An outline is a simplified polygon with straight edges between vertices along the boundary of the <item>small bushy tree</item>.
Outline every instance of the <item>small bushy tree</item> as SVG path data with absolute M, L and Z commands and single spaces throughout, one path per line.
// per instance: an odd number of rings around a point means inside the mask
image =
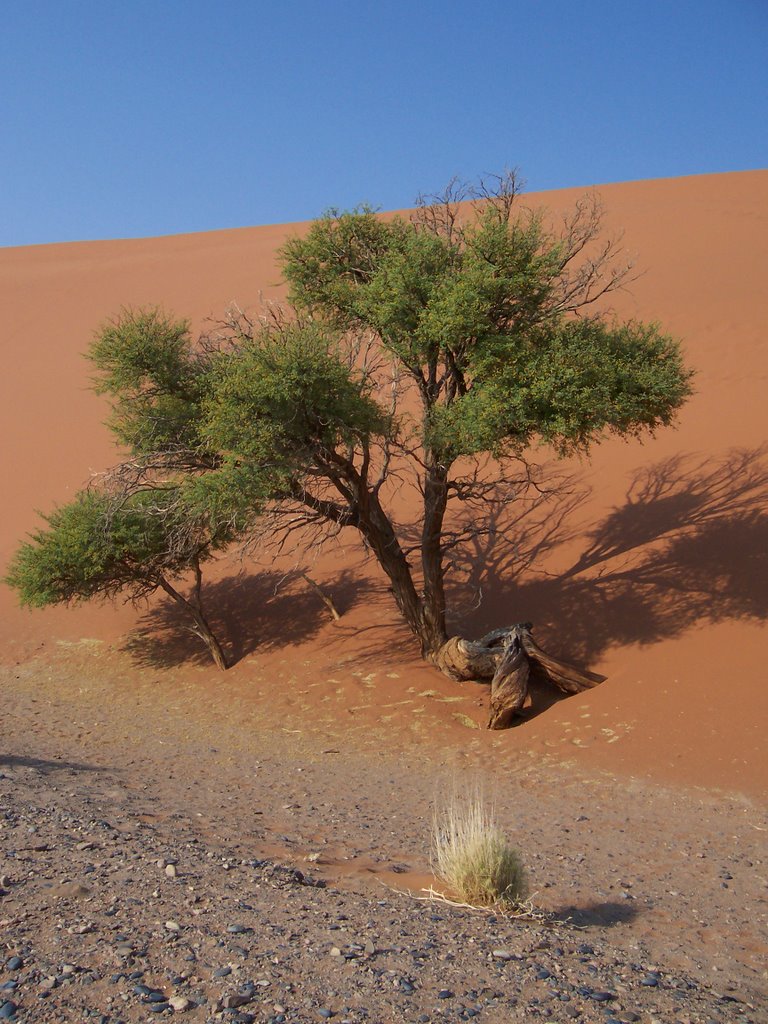
M 119 495 L 96 489 L 80 492 L 73 501 L 45 516 L 47 527 L 36 532 L 17 551 L 5 580 L 18 590 L 21 603 L 33 607 L 121 596 L 137 601 L 161 589 L 190 617 L 192 629 L 205 644 L 220 669 L 227 668 L 226 656 L 205 615 L 202 598 L 202 565 L 213 553 L 233 540 L 234 532 L 230 524 L 212 525 L 207 515 L 200 517 L 176 486 Z M 185 597 L 178 584 L 191 574 L 194 579 L 190 595 Z

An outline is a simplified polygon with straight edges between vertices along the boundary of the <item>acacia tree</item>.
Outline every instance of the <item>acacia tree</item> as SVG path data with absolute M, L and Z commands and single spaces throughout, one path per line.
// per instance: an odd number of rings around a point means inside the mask
M 690 373 L 683 365 L 678 343 L 654 324 L 620 322 L 594 304 L 626 282 L 629 270 L 615 241 L 601 237 L 601 209 L 595 197 L 586 197 L 555 231 L 541 214 L 520 208 L 514 174 L 472 192 L 451 187 L 438 201 L 425 201 L 412 220 L 379 218 L 371 210 L 329 214 L 281 249 L 282 268 L 298 318 L 291 326 L 237 322 L 238 346 L 222 365 L 206 408 L 210 443 L 244 460 L 274 458 L 285 469 L 290 498 L 317 520 L 357 529 L 386 574 L 399 609 L 420 644 L 422 655 L 455 679 L 494 678 L 492 725 L 506 724 L 525 699 L 530 661 L 571 693 L 598 680 L 549 658 L 533 642 L 527 624 L 498 630 L 478 640 L 447 634 L 445 579 L 446 552 L 470 534 L 446 534 L 446 514 L 452 501 L 476 505 L 504 496 L 511 462 L 542 441 L 562 455 L 585 451 L 609 434 L 630 437 L 668 425 L 690 392 Z M 389 481 L 406 463 L 421 497 L 420 538 L 412 549 L 391 512 Z M 478 468 L 489 459 L 496 466 L 494 477 Z
M 226 655 L 207 618 L 202 599 L 202 564 L 245 534 L 259 510 L 266 478 L 244 467 L 234 467 L 206 446 L 199 433 L 200 406 L 211 364 L 206 352 L 190 345 L 187 323 L 174 323 L 155 310 L 133 313 L 126 311 L 120 319 L 103 326 L 89 354 L 100 372 L 95 389 L 113 396 L 110 428 L 131 455 L 69 502 L 44 517 L 46 524 L 18 548 L 4 581 L 17 590 L 22 604 L 32 607 L 120 597 L 137 602 L 162 590 L 189 617 L 191 631 L 202 640 L 218 668 L 227 669 Z
M 251 320 L 236 311 L 219 332 L 194 346 L 185 323 L 176 324 L 155 312 L 127 313 L 103 329 L 90 352 L 98 371 L 97 388 L 113 398 L 113 431 L 133 455 L 116 473 L 126 497 L 171 476 L 193 482 L 216 522 L 236 524 L 239 535 L 258 529 L 287 546 L 308 526 L 329 530 L 356 529 L 385 572 L 399 610 L 419 643 L 423 657 L 455 679 L 492 679 L 492 726 L 506 725 L 525 700 L 530 667 L 540 669 L 569 693 L 593 684 L 599 678 L 556 661 L 535 645 L 527 623 L 499 629 L 480 639 L 449 635 L 446 619 L 446 556 L 478 532 L 478 509 L 517 497 L 515 465 L 527 466 L 526 451 L 542 442 L 560 454 L 585 451 L 609 434 L 630 437 L 668 425 L 691 391 L 677 342 L 654 324 L 616 320 L 595 303 L 626 282 L 629 270 L 615 241 L 602 237 L 600 206 L 589 196 L 556 229 L 540 214 L 521 208 L 514 174 L 473 191 L 452 187 L 438 200 L 424 200 L 414 218 L 381 218 L 368 209 L 327 215 L 284 246 L 280 255 L 291 306 Z M 395 482 L 416 486 L 421 502 L 416 543 L 395 517 Z M 473 520 L 465 529 L 446 525 L 451 504 L 470 509 Z
M 218 668 L 226 669 L 226 656 L 206 617 L 202 601 L 202 563 L 223 539 L 203 528 L 193 526 L 188 516 L 181 516 L 181 506 L 167 491 L 163 498 L 171 500 L 158 505 L 157 494 L 145 492 L 117 501 L 108 493 L 91 490 L 80 492 L 73 501 L 45 516 L 48 528 L 37 531 L 17 552 L 5 580 L 19 591 L 21 603 L 34 607 L 124 595 L 136 601 L 162 589 L 191 619 L 192 629 L 205 644 Z M 191 594 L 186 598 L 178 588 L 178 577 L 195 576 Z

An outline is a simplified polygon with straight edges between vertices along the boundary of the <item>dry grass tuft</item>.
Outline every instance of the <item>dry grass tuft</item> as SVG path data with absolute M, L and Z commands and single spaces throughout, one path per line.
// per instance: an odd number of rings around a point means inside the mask
M 490 906 L 501 904 L 514 907 L 523 904 L 527 890 L 524 870 L 518 852 L 511 847 L 495 822 L 493 812 L 486 805 L 481 792 L 477 791 L 461 798 L 456 793 L 441 811 L 436 812 L 433 825 L 432 868 L 436 875 L 446 884 L 459 900 L 474 906 Z

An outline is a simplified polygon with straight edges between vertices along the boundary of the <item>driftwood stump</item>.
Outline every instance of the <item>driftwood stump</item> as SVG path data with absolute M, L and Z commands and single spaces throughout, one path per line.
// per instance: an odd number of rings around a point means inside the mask
M 558 689 L 567 694 L 576 694 L 592 687 L 605 680 L 603 676 L 579 669 L 548 654 L 536 643 L 531 634 L 532 623 L 523 623 L 512 626 L 503 642 L 503 652 L 499 658 L 491 684 L 491 704 L 488 728 L 501 730 L 510 726 L 514 717 L 523 707 L 528 691 L 529 681 L 532 671 L 549 679 Z
M 470 641 L 460 637 L 452 637 L 440 649 L 434 659 L 435 663 L 444 673 L 457 680 L 488 680 L 491 685 L 490 717 L 488 729 L 507 729 L 526 703 L 531 675 L 547 679 L 565 694 L 574 694 L 593 687 L 604 680 L 603 676 L 577 668 L 550 655 L 538 645 L 531 635 L 532 623 L 519 623 L 513 626 L 496 630 L 477 641 Z

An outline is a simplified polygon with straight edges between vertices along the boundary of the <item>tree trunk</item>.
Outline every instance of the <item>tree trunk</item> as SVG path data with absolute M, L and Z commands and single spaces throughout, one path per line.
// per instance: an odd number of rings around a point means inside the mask
M 203 612 L 201 597 L 201 574 L 199 564 L 196 568 L 196 577 L 192 601 L 186 599 L 162 576 L 159 581 L 160 587 L 194 620 L 194 626 L 190 628 L 205 644 L 214 662 L 220 670 L 225 671 L 229 667 L 222 647 L 212 630 Z
M 429 659 L 433 651 L 437 650 L 444 644 L 446 637 L 444 629 L 439 622 L 433 624 L 425 614 L 424 602 L 417 592 L 414 584 L 410 565 L 401 547 L 391 523 L 381 507 L 377 497 L 369 493 L 365 507 L 359 510 L 359 528 L 390 581 L 393 595 L 400 611 L 412 631 L 420 641 L 422 657 Z
M 564 693 L 573 694 L 595 686 L 606 678 L 595 673 L 579 669 L 548 654 L 534 640 L 531 634 L 532 623 L 521 623 L 494 631 L 477 641 L 471 641 L 458 637 L 451 637 L 430 659 L 443 673 L 459 681 L 475 680 L 491 682 L 491 709 L 489 728 L 500 729 L 507 728 L 524 705 L 531 675 L 540 675 L 545 677 Z
M 446 608 L 442 543 L 443 527 L 448 498 L 447 477 L 448 470 L 438 462 L 431 452 L 427 451 L 427 469 L 424 482 L 424 514 L 421 541 L 421 555 L 423 579 L 423 608 L 424 630 L 430 656 L 442 647 L 448 638 L 446 628 Z

